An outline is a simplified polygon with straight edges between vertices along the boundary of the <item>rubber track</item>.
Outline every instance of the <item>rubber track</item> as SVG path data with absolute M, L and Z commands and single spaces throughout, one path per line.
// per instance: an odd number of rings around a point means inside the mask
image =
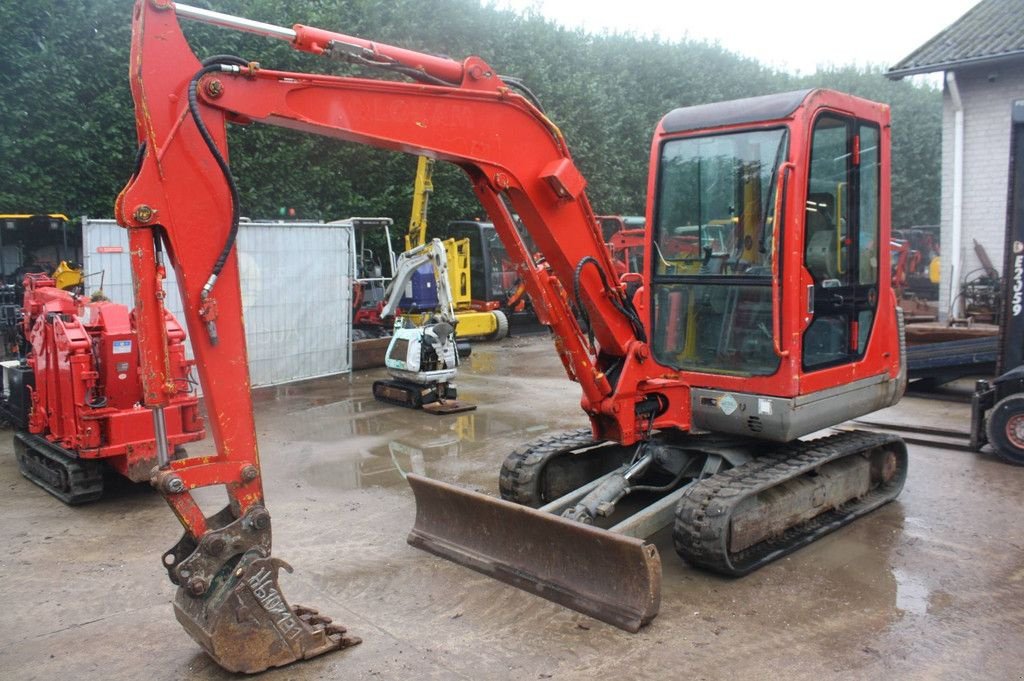
M 417 395 L 419 386 L 413 388 L 409 385 L 401 382 L 389 380 L 380 380 L 374 382 L 372 391 L 375 399 L 385 403 L 412 409 L 420 409 L 423 405 L 422 399 Z M 408 400 L 397 400 L 388 397 L 378 391 L 378 385 L 386 386 L 395 389 L 403 390 L 408 396 Z
M 577 430 L 562 432 L 539 439 L 509 454 L 502 464 L 499 479 L 500 494 L 503 499 L 535 508 L 542 506 L 547 500 L 541 499 L 539 477 L 547 463 L 554 458 L 580 448 L 597 444 L 593 438 L 590 427 Z
M 906 451 L 904 443 L 897 435 L 879 433 L 851 432 L 784 446 L 745 464 L 693 484 L 677 505 L 673 537 L 677 553 L 690 564 L 729 576 L 742 576 L 815 540 L 897 497 L 906 478 Z M 823 464 L 888 444 L 898 444 L 902 454 L 895 477 L 860 497 L 736 554 L 730 554 L 728 548 L 732 515 L 743 500 L 754 494 L 815 469 Z
M 15 451 L 20 471 L 22 475 L 68 505 L 77 505 L 97 500 L 102 496 L 104 484 L 102 465 L 94 461 L 83 461 L 72 456 L 65 450 L 33 434 L 18 432 L 15 436 Z M 36 468 L 46 469 L 48 472 L 61 474 L 62 479 L 67 483 L 66 488 L 58 488 L 52 485 L 48 479 L 49 475 Z

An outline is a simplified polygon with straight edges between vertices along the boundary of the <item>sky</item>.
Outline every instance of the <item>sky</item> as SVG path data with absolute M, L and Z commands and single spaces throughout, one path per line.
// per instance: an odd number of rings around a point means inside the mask
M 979 0 L 856 0 L 852 2 L 827 2 L 823 0 L 668 0 L 482 0 L 483 4 L 524 12 L 530 9 L 566 27 L 581 28 L 590 32 L 627 32 L 669 40 L 687 39 L 717 43 L 727 50 L 751 57 L 770 67 L 791 73 L 811 74 L 820 66 L 867 65 L 892 66 L 967 12 Z

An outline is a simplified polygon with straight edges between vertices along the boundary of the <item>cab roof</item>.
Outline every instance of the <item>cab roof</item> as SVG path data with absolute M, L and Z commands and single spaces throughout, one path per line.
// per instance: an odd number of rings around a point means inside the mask
M 662 118 L 662 128 L 665 133 L 676 133 L 694 130 L 781 119 L 791 116 L 815 89 L 805 89 L 797 91 L 719 102 L 675 109 Z

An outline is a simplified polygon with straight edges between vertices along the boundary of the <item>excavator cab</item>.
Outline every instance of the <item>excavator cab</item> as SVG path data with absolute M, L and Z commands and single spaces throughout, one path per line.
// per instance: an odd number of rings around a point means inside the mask
M 702 393 L 692 406 L 695 424 L 734 434 L 753 434 L 785 442 L 887 404 L 902 395 L 903 385 L 892 377 L 899 372 L 898 322 L 890 284 L 878 263 L 888 263 L 888 240 L 880 231 L 889 218 L 888 161 L 888 112 L 884 106 L 832 91 L 802 91 L 676 110 L 663 119 L 652 155 L 651 245 L 648 271 L 652 354 L 661 365 L 683 372 L 690 384 L 711 391 L 736 391 L 749 395 L 736 410 L 722 409 L 719 398 Z M 801 406 L 805 400 L 816 402 L 813 417 Z

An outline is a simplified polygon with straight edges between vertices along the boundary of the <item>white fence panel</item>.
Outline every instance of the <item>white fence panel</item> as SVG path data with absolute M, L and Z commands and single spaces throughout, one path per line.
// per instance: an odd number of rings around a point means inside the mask
M 351 371 L 352 280 L 354 276 L 353 235 L 351 226 L 305 223 L 242 222 L 237 243 L 251 386 L 268 386 Z M 83 255 L 87 294 L 101 288 L 110 300 L 131 306 L 134 302 L 126 231 L 111 220 L 83 219 Z M 168 270 L 166 307 L 183 322 L 182 305 L 173 270 Z

